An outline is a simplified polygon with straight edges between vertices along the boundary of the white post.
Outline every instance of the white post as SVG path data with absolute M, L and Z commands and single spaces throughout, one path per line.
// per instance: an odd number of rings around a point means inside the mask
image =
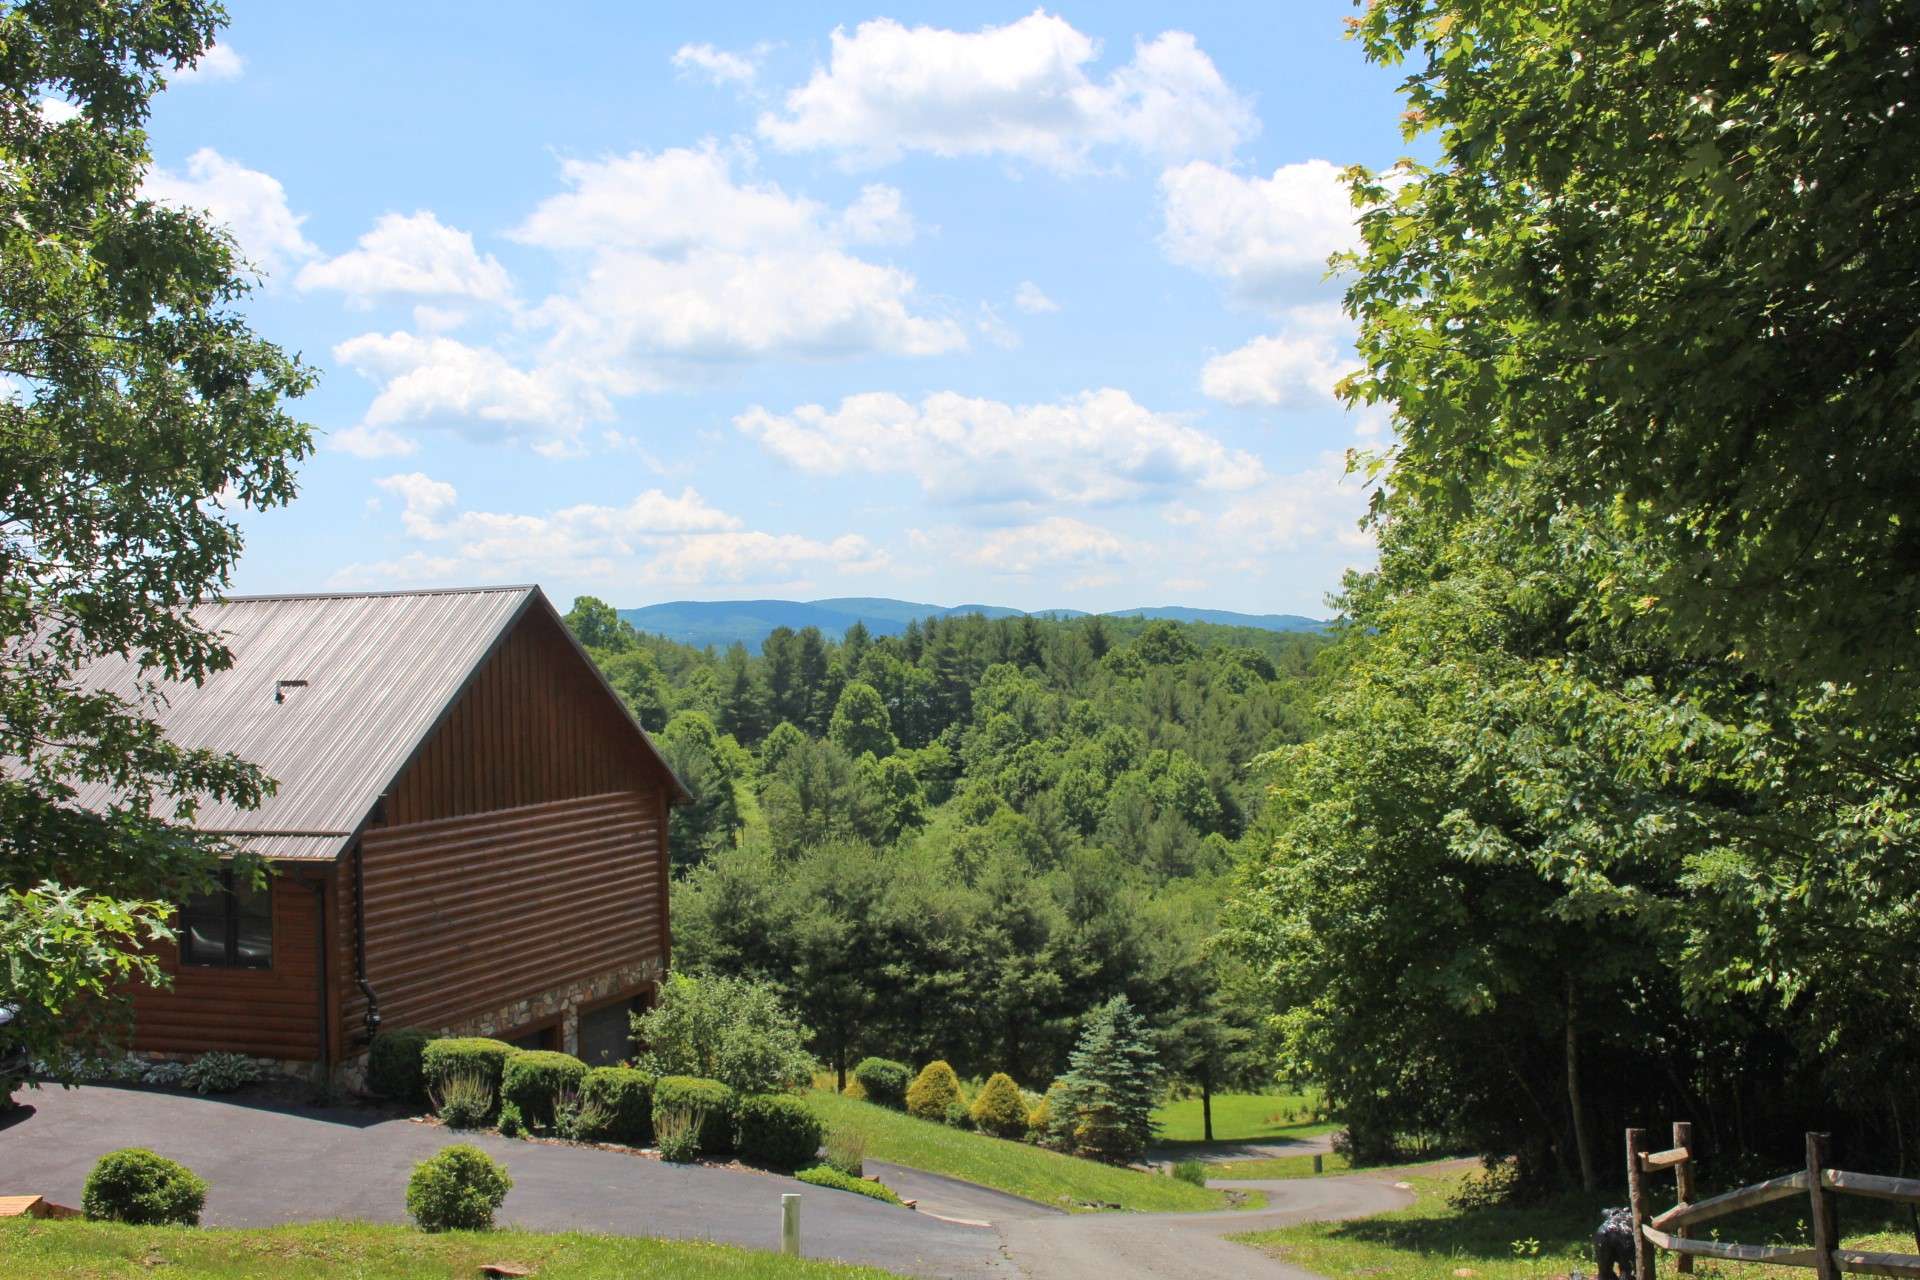
M 781 1193 L 781 1254 L 788 1256 L 800 1256 L 799 1216 L 801 1196 L 796 1193 Z

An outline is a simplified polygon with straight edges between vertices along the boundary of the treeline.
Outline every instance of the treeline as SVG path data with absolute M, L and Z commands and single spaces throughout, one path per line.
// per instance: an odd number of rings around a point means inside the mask
M 1262 1018 L 1244 971 L 1211 949 L 1224 889 L 1266 792 L 1248 763 L 1309 733 L 1310 674 L 1322 637 L 1159 621 L 932 618 L 896 637 L 776 630 L 756 656 L 737 646 L 721 655 L 631 632 L 604 603 L 583 597 L 568 618 L 697 798 L 673 815 L 675 944 L 678 964 L 771 979 L 807 1014 L 821 1058 L 842 1071 L 869 1053 L 918 1062 L 944 1057 L 967 1075 L 1001 1070 L 1042 1087 L 1063 1069 L 1080 1017 L 1121 993 L 1156 1027 L 1164 1059 L 1198 1085 L 1271 1077 L 1275 1059 L 1257 1047 Z

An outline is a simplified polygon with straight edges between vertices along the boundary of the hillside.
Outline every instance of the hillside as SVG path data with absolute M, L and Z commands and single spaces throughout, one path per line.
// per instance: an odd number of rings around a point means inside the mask
M 902 636 L 909 622 L 976 614 L 990 619 L 1025 616 L 1024 611 L 1002 606 L 971 604 L 946 606 L 887 598 L 845 597 L 805 601 L 767 599 L 728 601 L 675 601 L 619 610 L 619 617 L 640 631 L 698 647 L 725 647 L 739 641 L 755 652 L 774 629 L 815 627 L 836 640 L 858 621 L 874 636 Z M 1204 622 L 1282 632 L 1324 631 L 1328 623 L 1296 615 L 1252 614 L 1174 606 L 1115 610 L 1103 616 Z M 1060 609 L 1040 611 L 1033 616 L 1056 618 L 1084 617 L 1083 610 Z

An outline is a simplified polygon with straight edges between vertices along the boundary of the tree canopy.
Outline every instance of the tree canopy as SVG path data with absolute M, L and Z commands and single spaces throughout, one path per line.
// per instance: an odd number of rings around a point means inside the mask
M 186 825 L 201 797 L 255 802 L 272 783 L 243 760 L 168 742 L 150 717 L 162 681 L 200 680 L 230 660 L 217 637 L 195 623 L 188 607 L 226 587 L 242 546 L 235 509 L 273 507 L 293 497 L 295 464 L 311 450 L 311 432 L 285 409 L 312 384 L 312 371 L 251 331 L 241 310 L 254 278 L 230 237 L 198 212 L 154 203 L 140 189 L 149 161 L 143 124 L 166 76 L 204 56 L 225 16 L 220 5 L 189 0 L 158 6 L 125 0 L 84 6 L 29 0 L 0 12 L 0 479 L 0 752 L 15 763 L 0 791 L 0 906 L 10 938 L 39 918 L 44 936 L 91 943 L 8 950 L 13 962 L 0 971 L 0 998 L 23 1005 L 28 1036 L 47 1050 L 67 992 L 102 989 L 128 965 L 153 978 L 132 954 L 132 940 L 165 932 L 168 900 L 205 881 L 214 851 Z M 93 660 L 128 654 L 144 672 L 132 699 L 85 688 L 79 676 Z M 106 784 L 118 798 L 101 814 L 72 804 L 81 783 Z M 52 889 L 54 880 L 85 893 L 78 901 Z

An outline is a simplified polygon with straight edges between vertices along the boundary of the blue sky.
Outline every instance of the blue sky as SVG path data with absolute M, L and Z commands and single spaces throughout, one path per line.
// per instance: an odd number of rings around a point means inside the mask
M 309 8 L 236 0 L 221 48 L 159 98 L 152 125 L 155 195 L 204 206 L 227 223 L 267 281 L 251 305 L 258 328 L 325 371 L 301 410 L 323 433 L 292 508 L 251 516 L 237 590 L 266 591 L 538 581 L 560 602 L 587 591 L 626 606 L 677 598 L 869 595 L 1093 610 L 1166 603 L 1319 614 L 1342 569 L 1372 557 L 1355 524 L 1365 495 L 1340 473 L 1345 449 L 1382 443 L 1383 417 L 1347 414 L 1328 387 L 1351 363 L 1350 331 L 1319 264 L 1353 234 L 1338 167 L 1388 164 L 1402 154 L 1394 73 L 1367 65 L 1344 35 L 1345 0 L 1185 6 L 557 6 L 332 3 L 321 23 Z

